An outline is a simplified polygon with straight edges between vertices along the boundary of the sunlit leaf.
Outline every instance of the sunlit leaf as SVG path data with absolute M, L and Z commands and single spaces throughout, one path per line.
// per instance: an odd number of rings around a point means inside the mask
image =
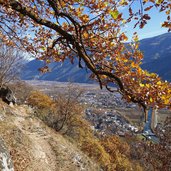
M 160 5 L 163 1 L 164 0 L 156 0 L 156 4 Z
M 140 87 L 144 87 L 145 85 L 141 83 L 140 84 L 139 83 Z
M 113 10 L 115 11 L 111 11 L 110 13 L 113 19 L 117 19 L 119 15 L 119 11 L 117 10 Z

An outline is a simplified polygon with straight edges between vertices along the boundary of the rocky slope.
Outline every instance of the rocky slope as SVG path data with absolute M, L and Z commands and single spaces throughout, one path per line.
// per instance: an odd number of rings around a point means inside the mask
M 31 108 L 25 105 L 19 106 L 10 106 L 0 101 L 0 136 L 9 152 L 8 154 L 10 154 L 13 162 L 8 170 L 9 171 L 13 171 L 12 165 L 16 171 L 98 171 L 99 169 L 98 165 L 95 163 L 78 149 L 77 147 L 64 137 L 47 126 L 34 116 L 34 114 Z M 7 167 L 5 170 L 4 161 L 1 156 L 0 161 L 0 167 L 2 171 L 7 171 Z M 3 144 L 0 140 L 0 146 Z

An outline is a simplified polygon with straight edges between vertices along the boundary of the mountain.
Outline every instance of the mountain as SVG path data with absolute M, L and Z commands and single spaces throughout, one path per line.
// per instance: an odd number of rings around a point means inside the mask
M 159 59 L 159 58 L 163 58 L 169 54 L 171 55 L 171 33 L 166 33 L 164 34 L 150 38 L 144 39 L 143 38 L 140 42 L 140 50 L 144 52 L 144 61 L 145 63 L 148 62 Z
M 171 81 L 171 33 L 167 33 L 155 37 L 144 39 L 140 41 L 140 49 L 144 54 L 144 58 L 142 66 L 142 68 L 147 70 L 151 72 L 155 72 L 165 80 Z M 34 60 L 31 61 L 27 63 L 21 76 L 22 79 L 27 80 L 37 79 L 42 80 L 50 80 L 64 82 L 70 81 L 74 82 L 83 83 L 92 83 L 93 81 L 89 79 L 90 73 L 88 70 L 79 68 L 78 65 L 78 61 L 76 60 L 75 59 L 74 64 L 71 64 L 70 60 L 68 59 L 63 62 L 50 64 L 51 72 L 49 72 L 45 74 L 41 74 L 37 69 L 42 67 L 44 63 L 42 61 Z
M 91 83 L 94 81 L 89 79 L 90 73 L 87 69 L 84 68 L 82 69 L 78 67 L 78 62 L 76 59 L 72 65 L 69 59 L 68 59 L 63 62 L 53 63 L 50 64 L 49 67 L 51 71 L 47 73 L 43 74 L 38 71 L 38 67 L 39 68 L 43 67 L 44 63 L 43 61 L 35 60 L 33 60 L 27 63 L 21 76 L 22 79 L 26 80 L 30 80 L 35 79 L 53 81 L 65 82 L 72 81 L 70 82 L 87 83 Z
M 171 33 L 166 33 L 152 38 L 144 39 L 140 41 L 140 49 L 144 54 L 144 58 L 142 66 L 142 68 L 147 70 L 151 72 L 155 72 L 161 76 L 163 80 L 166 80 L 171 81 Z

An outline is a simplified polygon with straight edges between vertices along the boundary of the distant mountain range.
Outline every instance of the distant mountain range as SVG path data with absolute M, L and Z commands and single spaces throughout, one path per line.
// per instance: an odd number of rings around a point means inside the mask
M 63 62 L 56 62 L 49 64 L 50 72 L 49 72 L 42 74 L 38 69 L 44 66 L 44 62 L 39 60 L 33 60 L 27 63 L 24 68 L 24 71 L 22 72 L 21 79 L 26 80 L 31 80 L 35 79 L 38 80 L 57 81 L 62 82 L 66 82 L 71 81 L 69 82 L 88 83 L 92 83 L 93 81 L 94 80 L 90 80 L 89 75 L 90 77 L 90 71 L 89 71 L 85 68 L 82 69 L 78 67 L 78 60 L 76 59 L 72 65 L 69 59 L 67 59 Z
M 161 76 L 163 80 L 166 80 L 171 81 L 171 33 L 167 33 L 155 37 L 144 39 L 140 41 L 140 50 L 144 52 L 144 57 L 143 61 L 142 68 L 147 70 L 151 72 L 155 72 Z M 89 83 L 93 82 L 93 81 L 89 79 L 90 73 L 88 70 L 79 68 L 78 66 L 78 62 L 76 61 L 72 65 L 68 59 L 63 62 L 55 63 L 50 64 L 51 72 L 49 72 L 45 74 L 41 74 L 37 69 L 42 67 L 44 63 L 42 61 L 36 60 L 29 61 L 26 65 L 21 75 L 21 79 L 28 80 L 36 79 L 41 80 L 57 81 L 64 82 L 70 81 L 74 82 L 83 83 Z

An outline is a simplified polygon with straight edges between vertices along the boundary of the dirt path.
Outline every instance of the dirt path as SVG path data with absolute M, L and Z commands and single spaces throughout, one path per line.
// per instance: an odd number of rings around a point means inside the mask
M 30 141 L 31 142 L 29 152 L 31 153 L 29 154 L 32 158 L 31 159 L 31 165 L 28 166 L 27 170 L 30 171 L 53 171 L 57 170 L 56 161 L 56 156 L 47 140 L 48 135 L 45 128 L 42 128 L 41 124 L 30 116 L 28 115 L 28 111 L 25 110 L 27 109 L 22 107 L 18 107 L 14 110 L 15 118 L 14 122 L 18 128 L 22 131 L 22 133 L 28 137 Z

